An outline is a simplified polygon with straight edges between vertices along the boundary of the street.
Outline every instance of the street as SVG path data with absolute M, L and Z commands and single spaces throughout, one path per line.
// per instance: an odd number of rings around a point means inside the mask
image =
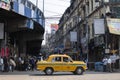
M 103 72 L 88 71 L 83 74 L 85 75 L 73 75 L 72 73 L 66 72 L 65 73 L 61 72 L 54 73 L 53 75 L 46 75 L 42 72 L 34 71 L 30 71 L 24 72 L 26 71 L 17 72 L 19 71 L 15 71 L 13 72 L 7 72 L 3 73 L 5 72 L 0 72 L 0 80 L 120 80 L 120 73 L 118 72 L 111 73 Z

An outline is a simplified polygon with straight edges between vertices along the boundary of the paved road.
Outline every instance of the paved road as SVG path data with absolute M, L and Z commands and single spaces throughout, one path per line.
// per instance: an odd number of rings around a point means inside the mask
M 119 72 L 109 73 L 100 72 L 88 71 L 84 73 L 86 74 L 82 75 L 74 75 L 71 73 L 67 73 L 69 72 L 64 73 L 58 72 L 60 73 L 54 73 L 54 74 L 50 76 L 43 74 L 45 73 L 41 73 L 37 71 L 32 72 L 34 71 L 24 72 L 20 72 L 14 71 L 16 72 L 1 73 L 0 71 L 0 80 L 120 80 L 120 73 Z

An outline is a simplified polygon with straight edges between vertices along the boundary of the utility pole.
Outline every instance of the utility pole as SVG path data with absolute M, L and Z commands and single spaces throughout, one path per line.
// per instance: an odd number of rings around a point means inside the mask
M 36 0 L 36 7 L 38 7 L 38 0 Z
M 107 19 L 106 12 L 106 5 L 104 1 L 102 0 L 102 3 L 104 11 L 104 19 L 105 31 L 105 54 L 109 53 L 108 44 L 108 33 L 107 24 L 106 17 Z

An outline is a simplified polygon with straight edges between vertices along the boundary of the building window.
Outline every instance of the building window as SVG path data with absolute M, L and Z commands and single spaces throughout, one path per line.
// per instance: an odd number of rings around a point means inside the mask
M 33 10 L 35 11 L 36 8 L 33 4 L 32 9 Z
M 99 2 L 99 0 L 95 0 L 95 2 Z
M 27 0 L 21 0 L 21 3 L 25 5 L 26 1 Z
M 52 62 L 61 62 L 61 57 L 54 57 L 52 60 Z
M 31 9 L 31 3 L 27 2 L 27 7 Z

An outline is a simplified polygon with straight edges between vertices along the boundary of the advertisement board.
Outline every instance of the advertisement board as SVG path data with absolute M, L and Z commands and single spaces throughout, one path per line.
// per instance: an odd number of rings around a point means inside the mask
M 2 8 L 6 10 L 10 10 L 10 2 L 5 0 L 1 0 L 3 1 L 0 1 L 0 8 Z
M 104 19 L 94 19 L 94 34 L 105 34 L 105 30 Z
M 70 34 L 70 41 L 73 42 L 77 42 L 77 32 L 71 31 Z
M 51 24 L 51 33 L 54 34 L 55 34 L 55 33 L 58 29 L 59 28 L 58 24 Z
M 115 19 L 111 18 L 113 19 L 109 18 L 107 19 L 107 23 L 109 30 L 109 32 L 112 34 L 120 35 L 120 19 Z

